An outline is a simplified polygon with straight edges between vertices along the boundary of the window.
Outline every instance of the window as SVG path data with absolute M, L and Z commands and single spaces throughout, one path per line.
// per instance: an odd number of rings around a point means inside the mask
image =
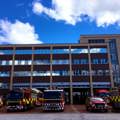
M 13 54 L 13 50 L 0 50 L 0 55 L 8 55 Z
M 32 61 L 30 60 L 15 60 L 14 64 L 17 65 L 31 65 L 32 63 Z
M 10 72 L 8 71 L 3 71 L 1 72 L 0 73 L 0 77 L 9 77 L 10 76 Z
M 72 62 L 72 64 L 88 64 L 88 59 L 73 59 Z
M 88 64 L 88 60 L 86 59 L 81 59 L 81 64 Z
M 93 76 L 96 75 L 96 71 L 94 70 L 92 70 L 91 73 Z
M 69 54 L 69 49 L 63 48 L 65 49 L 54 49 L 52 50 L 52 54 Z
M 69 60 L 54 60 L 53 59 L 52 64 L 69 64 Z
M 102 76 L 103 74 L 103 70 L 97 70 L 97 75 Z
M 50 60 L 45 59 L 43 60 L 36 60 L 34 61 L 34 65 L 49 65 L 50 64 Z
M 107 49 L 105 48 L 90 48 L 90 53 L 107 53 Z
M 103 64 L 107 64 L 107 59 L 103 58 L 104 59 L 100 59 L 100 63 Z
M 28 50 L 15 50 L 15 54 L 32 54 L 32 49 Z
M 84 70 L 77 69 L 73 70 L 73 76 L 88 76 L 89 75 L 89 71 L 88 70 Z
M 76 76 L 80 76 L 81 74 L 81 73 L 80 69 L 77 69 L 73 71 L 73 75 Z
M 19 72 L 14 72 L 14 76 L 19 76 L 17 77 L 21 76 L 19 77 L 26 76 L 31 76 L 31 71 L 17 71 Z
M 81 75 L 86 76 L 90 75 L 88 74 L 90 73 L 86 70 L 82 70 L 81 73 Z
M 0 65 L 12 65 L 12 60 L 1 60 L 0 63 Z
M 105 70 L 105 75 L 110 75 L 110 71 L 109 70 Z
M 37 49 L 32 52 L 35 54 L 50 54 L 51 52 L 51 50 L 49 49 Z
M 97 59 L 93 59 L 92 62 L 94 64 L 99 64 L 99 60 Z
M 52 76 L 68 76 L 69 75 L 69 71 L 67 70 L 55 70 L 57 71 L 52 71 Z
M 81 63 L 80 59 L 75 59 L 71 62 L 74 64 L 80 64 Z
M 33 71 L 33 76 L 50 76 L 51 75 L 50 71 Z
M 88 53 L 88 49 L 84 48 L 74 48 L 76 49 L 71 49 L 71 53 L 73 54 L 77 54 Z
M 88 43 L 105 43 L 105 40 L 103 39 L 90 39 L 89 38 Z

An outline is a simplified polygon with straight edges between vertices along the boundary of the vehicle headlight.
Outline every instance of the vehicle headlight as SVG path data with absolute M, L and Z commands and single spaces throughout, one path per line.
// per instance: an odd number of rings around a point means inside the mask
M 108 107 L 107 103 L 106 105 L 105 103 L 105 107 Z
M 95 104 L 92 104 L 92 107 L 95 107 Z

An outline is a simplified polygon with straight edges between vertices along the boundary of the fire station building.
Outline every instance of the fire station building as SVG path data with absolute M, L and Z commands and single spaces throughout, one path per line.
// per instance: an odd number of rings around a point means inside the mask
M 120 56 L 119 52 L 120 50 L 120 35 L 81 35 L 79 43 L 71 44 L 31 44 L 23 45 L 25 44 L 17 45 L 0 45 L 0 89 L 10 89 L 10 90 L 18 88 L 37 88 L 42 90 L 44 89 L 58 87 L 56 88 L 61 88 L 65 90 L 65 93 L 68 97 L 68 103 L 76 103 L 76 97 L 81 101 L 84 97 L 89 95 L 89 94 L 93 95 L 96 89 L 104 88 L 109 89 L 120 84 L 120 79 L 119 75 L 120 71 L 119 72 Z

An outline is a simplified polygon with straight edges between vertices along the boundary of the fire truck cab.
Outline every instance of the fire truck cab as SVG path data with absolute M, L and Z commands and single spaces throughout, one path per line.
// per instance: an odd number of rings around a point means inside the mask
M 65 102 L 64 99 L 64 92 L 65 91 L 56 89 L 54 90 L 44 90 L 43 97 L 44 100 L 43 103 L 42 107 L 44 111 L 64 111 L 64 106 Z
M 34 89 L 24 88 L 26 89 L 21 89 L 9 91 L 9 92 L 6 99 L 6 108 L 8 112 L 11 111 L 18 111 L 27 110 L 34 107 L 36 104 L 37 97 L 38 91 L 37 91 Z

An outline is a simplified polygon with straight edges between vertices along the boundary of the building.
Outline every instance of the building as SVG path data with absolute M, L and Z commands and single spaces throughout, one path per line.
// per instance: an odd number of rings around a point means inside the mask
M 111 60 L 112 68 L 113 79 L 114 81 L 115 86 L 119 86 L 120 84 L 120 52 L 119 54 L 120 50 L 120 35 L 118 34 L 114 34 L 112 35 L 83 35 L 82 34 L 80 43 L 82 44 L 86 44 L 85 43 L 89 44 L 93 43 L 92 44 L 96 43 L 100 44 L 98 43 L 108 43 L 109 47 L 109 52 Z
M 23 87 L 37 88 L 42 90 L 46 88 L 53 88 L 55 87 L 64 89 L 69 103 L 76 103 L 76 97 L 80 101 L 84 101 L 85 97 L 91 94 L 92 96 L 95 90 L 100 88 L 104 88 L 108 89 L 120 83 L 119 76 L 119 65 L 120 61 L 119 48 L 120 50 L 119 43 L 120 35 L 82 35 L 80 39 L 80 43 L 76 44 L 50 44 L 16 45 L 0 45 L 0 89 L 13 89 Z

